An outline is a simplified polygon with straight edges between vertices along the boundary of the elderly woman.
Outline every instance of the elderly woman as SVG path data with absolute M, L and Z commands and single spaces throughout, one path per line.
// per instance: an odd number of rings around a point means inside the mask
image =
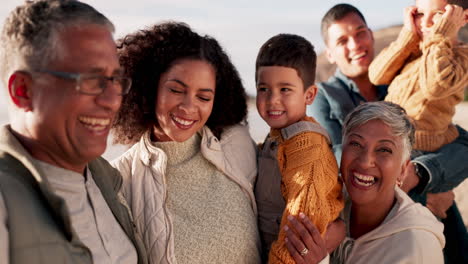
M 408 164 L 414 135 L 414 129 L 404 110 L 397 105 L 387 102 L 373 102 L 360 105 L 346 118 L 343 131 L 343 151 L 340 170 L 349 198 L 342 215 L 347 227 L 347 236 L 332 255 L 332 263 L 444 263 L 442 249 L 445 243 L 442 226 L 428 209 L 410 199 L 399 187 L 403 180 L 402 176 Z M 302 221 L 292 218 L 290 224 L 302 235 L 300 240 L 292 231 L 288 231 L 288 242 L 290 253 L 294 256 L 297 263 L 308 263 L 317 262 L 324 254 L 323 243 L 308 219 L 301 215 Z M 299 254 L 304 248 L 308 248 L 313 255 L 308 258 L 313 260 L 308 262 L 307 257 Z
M 185 24 L 172 22 L 159 24 L 124 37 L 118 48 L 121 63 L 133 81 L 131 92 L 123 100 L 123 104 L 114 127 L 114 134 L 118 143 L 135 144 L 113 163 L 124 177 L 122 192 L 132 212 L 149 254 L 151 263 L 260 263 L 259 238 L 256 221 L 256 209 L 252 186 L 256 176 L 256 159 L 255 146 L 245 125 L 247 111 L 246 94 L 236 70 L 226 54 L 215 39 L 195 33 Z

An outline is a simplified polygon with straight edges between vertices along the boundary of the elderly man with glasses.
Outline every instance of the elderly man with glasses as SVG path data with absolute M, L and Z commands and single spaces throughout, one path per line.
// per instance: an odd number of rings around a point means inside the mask
M 8 106 L 10 124 L 0 128 L 0 263 L 146 263 L 145 253 L 125 202 L 118 193 L 122 181 L 119 173 L 100 157 L 106 148 L 106 142 L 113 119 L 120 106 L 122 95 L 130 90 L 131 80 L 122 75 L 112 34 L 114 29 L 110 21 L 89 5 L 74 0 L 40 0 L 17 7 L 6 20 L 0 37 L 0 74 L 9 102 Z

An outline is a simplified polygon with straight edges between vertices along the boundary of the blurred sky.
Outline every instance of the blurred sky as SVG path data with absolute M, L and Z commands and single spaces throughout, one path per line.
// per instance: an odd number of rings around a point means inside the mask
M 375 30 L 388 26 L 402 23 L 403 8 L 413 3 L 413 0 L 396 0 L 388 1 L 366 0 L 345 1 L 325 0 L 288 0 L 250 0 L 142 0 L 91 0 L 85 1 L 107 16 L 116 26 L 116 38 L 122 37 L 126 34 L 164 20 L 173 20 L 186 22 L 197 32 L 215 37 L 225 49 L 240 73 L 249 94 L 255 95 L 254 78 L 254 63 L 259 48 L 268 39 L 277 33 L 295 33 L 303 36 L 312 42 L 318 52 L 323 50 L 324 45 L 320 37 L 320 21 L 325 12 L 335 4 L 344 2 L 352 4 L 362 11 L 367 20 L 370 27 Z M 5 18 L 14 7 L 24 2 L 23 0 L 1 0 L 0 21 L 2 26 Z

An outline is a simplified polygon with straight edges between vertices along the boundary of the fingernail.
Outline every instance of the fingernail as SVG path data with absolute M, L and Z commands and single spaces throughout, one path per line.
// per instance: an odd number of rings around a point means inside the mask
M 291 221 L 292 219 L 293 221 L 293 216 L 292 215 L 288 215 L 287 219 Z
M 285 232 L 286 231 L 290 230 L 289 229 L 289 228 L 286 224 L 284 227 Z
M 305 218 L 305 214 L 301 212 L 300 215 L 299 213 L 300 218 L 304 219 Z
M 285 238 L 285 242 L 288 243 L 289 242 L 288 238 Z

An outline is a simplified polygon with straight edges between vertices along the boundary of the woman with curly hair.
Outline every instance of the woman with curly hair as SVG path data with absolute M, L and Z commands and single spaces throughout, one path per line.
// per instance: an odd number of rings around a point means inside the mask
M 215 39 L 195 33 L 186 24 L 170 22 L 156 25 L 129 35 L 121 40 L 118 48 L 121 64 L 133 81 L 131 92 L 123 99 L 122 106 L 114 125 L 115 142 L 134 145 L 113 163 L 121 171 L 124 180 L 122 192 L 135 218 L 138 230 L 142 235 L 152 263 L 260 263 L 259 238 L 256 221 L 256 207 L 252 186 L 257 172 L 255 147 L 245 122 L 247 113 L 246 94 L 238 73 L 226 54 Z

